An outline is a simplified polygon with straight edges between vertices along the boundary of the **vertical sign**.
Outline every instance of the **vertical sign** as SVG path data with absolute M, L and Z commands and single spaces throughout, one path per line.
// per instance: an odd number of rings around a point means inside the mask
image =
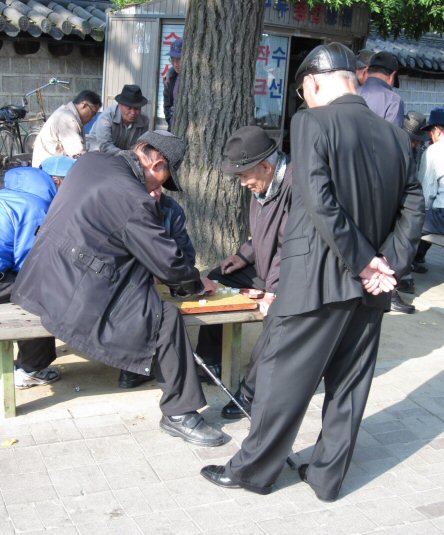
M 286 68 L 288 56 L 289 37 L 285 37 L 263 34 L 260 42 L 256 64 L 256 72 L 254 92 L 255 92 L 255 113 L 256 123 L 264 128 L 273 129 L 280 129 L 282 120 L 285 85 Z

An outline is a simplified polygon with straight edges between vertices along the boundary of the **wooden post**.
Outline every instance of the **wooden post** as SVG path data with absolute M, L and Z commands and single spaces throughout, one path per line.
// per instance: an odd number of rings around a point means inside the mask
M 13 345 L 13 341 L 0 341 L 0 399 L 3 399 L 3 404 L 0 410 L 0 417 L 8 418 L 16 415 L 15 393 L 14 374 L 14 368 Z
M 232 324 L 224 324 L 223 327 L 222 352 L 222 382 L 229 388 L 237 388 L 240 382 L 241 368 L 241 352 L 242 324 L 240 323 L 236 323 Z

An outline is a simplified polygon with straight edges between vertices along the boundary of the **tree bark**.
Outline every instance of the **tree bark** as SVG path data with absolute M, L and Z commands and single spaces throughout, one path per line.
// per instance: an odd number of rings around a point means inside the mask
M 180 85 L 175 112 L 173 131 L 187 142 L 188 150 L 184 161 L 180 169 L 181 181 L 184 191 L 178 198 L 187 215 L 188 229 L 198 254 L 198 262 L 201 267 L 212 267 L 229 254 L 234 254 L 238 246 L 248 237 L 248 195 L 241 187 L 239 178 L 223 175 L 221 168 L 222 152 L 227 139 L 239 127 L 254 123 L 254 84 L 256 57 L 263 25 L 265 0 L 190 0 L 186 19 Z

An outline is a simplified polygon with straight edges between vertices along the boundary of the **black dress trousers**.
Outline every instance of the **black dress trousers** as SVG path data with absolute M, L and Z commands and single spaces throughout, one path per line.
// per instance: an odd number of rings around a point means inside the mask
M 307 408 L 320 380 L 324 376 L 325 394 L 322 416 L 322 429 L 311 458 L 307 475 L 309 483 L 322 499 L 336 499 L 350 462 L 371 385 L 377 353 L 383 310 L 364 306 L 359 298 L 347 302 L 325 305 L 318 310 L 300 315 L 284 317 L 270 317 L 263 335 L 263 351 L 257 362 L 257 377 L 252 409 L 251 429 L 240 450 L 226 466 L 227 474 L 235 481 L 256 492 L 268 492 L 280 474 L 298 431 Z
M 184 323 L 179 310 L 174 304 L 163 301 L 162 320 L 156 344 L 156 354 L 153 359 L 152 372 L 155 376 L 159 386 L 162 390 L 163 394 L 160 401 L 160 407 L 164 415 L 171 416 L 180 415 L 194 411 L 206 405 L 206 400 L 198 376 L 192 348 Z

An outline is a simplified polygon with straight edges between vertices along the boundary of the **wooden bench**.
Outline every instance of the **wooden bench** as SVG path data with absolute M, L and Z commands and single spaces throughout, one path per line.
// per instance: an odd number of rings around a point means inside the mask
M 444 235 L 436 234 L 429 234 L 421 237 L 421 241 L 422 240 L 429 243 L 443 247 L 444 247 Z
M 0 415 L 6 418 L 15 416 L 16 412 L 14 379 L 13 342 L 20 340 L 52 336 L 42 325 L 39 318 L 27 312 L 17 305 L 9 303 L 0 305 L 0 394 L 2 401 L 0 409 Z M 186 326 L 196 326 L 216 324 L 223 324 L 222 375 L 222 380 L 228 388 L 239 385 L 243 366 L 241 355 L 242 323 L 248 323 L 262 321 L 263 315 L 257 310 L 182 315 Z

